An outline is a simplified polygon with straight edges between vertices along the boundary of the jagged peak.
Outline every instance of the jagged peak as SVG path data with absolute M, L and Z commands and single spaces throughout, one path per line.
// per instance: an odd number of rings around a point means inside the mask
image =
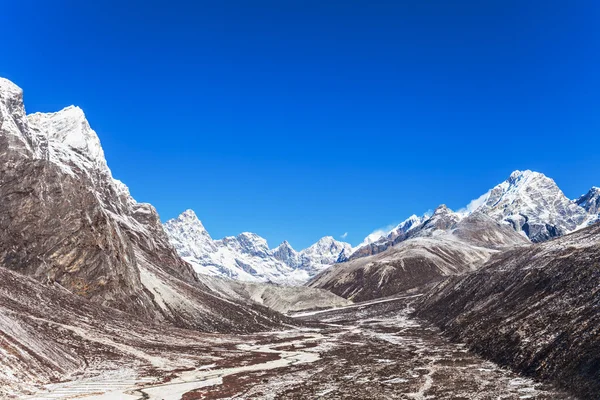
M 403 221 L 394 228 L 390 233 L 394 231 L 400 230 L 404 232 L 408 231 L 414 228 L 418 224 L 422 222 L 425 218 L 426 217 L 418 217 L 417 215 L 413 214 L 412 215 Z
M 294 250 L 290 243 L 286 240 L 284 240 L 281 244 L 277 246 L 274 250 L 285 248 L 289 249 Z
M 179 218 L 198 220 L 200 223 L 200 221 L 193 209 L 188 209 L 186 210 L 180 214 Z
M 91 127 L 82 109 L 79 107 L 71 105 L 57 112 L 44 113 L 38 112 L 28 115 L 27 117 L 30 124 L 35 127 L 52 142 L 64 144 L 90 159 L 99 163 L 106 164 L 103 150 L 98 135 Z
M 243 247 L 247 249 L 255 250 L 268 251 L 268 243 L 266 239 L 253 232 L 242 232 L 235 237 L 238 243 Z
M 450 213 L 453 211 L 444 204 L 440 204 L 434 211 L 433 216 L 443 214 Z
M 339 242 L 333 238 L 335 237 L 329 236 L 325 236 L 321 238 L 316 242 L 316 244 L 323 243 L 330 243 L 337 242 L 335 243 Z
M 23 91 L 21 88 L 11 81 L 5 78 L 0 77 L 0 95 L 7 95 L 11 97 L 23 96 Z
M 554 182 L 553 180 L 542 173 L 530 170 L 526 170 L 522 171 L 518 170 L 514 170 L 510 175 L 507 181 L 510 185 L 514 185 L 518 186 L 524 183 L 529 182 L 533 180 L 541 179 L 550 181 Z
M 197 216 L 195 212 L 191 209 L 188 209 L 183 212 L 177 217 L 169 220 L 164 225 L 168 227 L 180 226 L 193 227 L 193 229 L 199 230 L 203 233 L 209 234 L 208 233 L 201 221 Z

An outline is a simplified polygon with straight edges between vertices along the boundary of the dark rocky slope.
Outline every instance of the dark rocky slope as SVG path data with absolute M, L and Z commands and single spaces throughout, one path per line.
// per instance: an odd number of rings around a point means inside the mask
M 410 232 L 409 238 L 375 255 L 353 259 L 347 262 L 336 264 L 310 281 L 308 286 L 326 289 L 340 296 L 356 301 L 363 301 L 392 295 L 399 292 L 441 280 L 445 277 L 475 270 L 486 262 L 491 255 L 503 249 L 513 246 L 528 245 L 527 239 L 506 225 L 498 223 L 484 214 L 474 213 L 461 220 L 445 206 L 440 206 L 432 216 L 418 228 Z
M 8 268 L 48 284 L 56 283 L 70 292 L 100 304 L 118 309 L 155 322 L 169 322 L 179 326 L 209 331 L 244 331 L 273 328 L 286 319 L 261 307 L 254 308 L 238 302 L 222 299 L 198 281 L 190 265 L 181 260 L 169 243 L 153 206 L 138 203 L 131 197 L 125 185 L 113 179 L 97 137 L 79 108 L 69 107 L 57 113 L 25 115 L 21 89 L 0 77 L 0 216 L 0 268 Z
M 417 306 L 417 315 L 434 322 L 453 338 L 465 342 L 475 351 L 503 365 L 509 366 L 527 375 L 553 381 L 585 399 L 600 399 L 600 225 L 597 224 L 567 236 L 544 243 L 499 254 L 491 259 L 481 270 L 468 275 L 452 277 L 437 285 Z

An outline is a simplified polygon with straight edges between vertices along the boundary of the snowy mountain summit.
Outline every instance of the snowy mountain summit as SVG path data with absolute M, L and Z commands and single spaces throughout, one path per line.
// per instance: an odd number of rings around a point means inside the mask
M 524 171 L 516 171 L 512 173 L 509 178 L 492 189 L 481 198 L 481 205 L 475 209 L 488 215 L 497 220 L 509 223 L 514 229 L 527 235 L 532 242 L 541 242 L 557 236 L 562 236 L 586 225 L 592 218 L 586 209 L 578 205 L 566 197 L 553 180 L 540 173 L 528 170 Z
M 541 173 L 528 170 L 522 171 L 516 170 L 510 174 L 509 178 L 487 192 L 458 212 L 454 212 L 444 205 L 439 206 L 431 216 L 416 217 L 412 216 L 388 232 L 378 231 L 366 237 L 350 256 L 337 261 L 346 261 L 379 253 L 405 240 L 419 236 L 429 236 L 437 232 L 451 230 L 460 220 L 477 213 L 484 214 L 499 222 L 509 225 L 515 230 L 533 242 L 540 242 L 578 230 L 600 220 L 600 188 L 594 187 L 587 193 L 576 200 L 568 199 L 553 180 Z
M 193 210 L 187 210 L 176 218 L 165 222 L 164 227 L 173 245 L 181 257 L 190 263 L 198 273 L 254 282 L 270 282 L 282 284 L 301 284 L 332 264 L 342 255 L 351 253 L 352 248 L 349 243 L 340 242 L 329 236 L 323 238 L 305 250 L 297 251 L 286 241 L 271 250 L 266 240 L 255 233 L 246 232 L 218 240 L 212 239 Z

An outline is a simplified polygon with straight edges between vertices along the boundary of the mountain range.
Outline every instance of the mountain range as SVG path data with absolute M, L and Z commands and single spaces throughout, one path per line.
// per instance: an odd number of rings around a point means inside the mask
M 568 199 L 553 180 L 540 173 L 527 170 L 513 172 L 507 180 L 494 187 L 462 209 L 455 213 L 442 204 L 433 215 L 411 216 L 387 232 L 378 232 L 368 236 L 354 249 L 350 244 L 338 241 L 328 235 L 306 249 L 296 252 L 287 241 L 270 250 L 265 239 L 253 233 L 245 232 L 235 237 L 228 237 L 218 240 L 213 240 L 193 211 L 188 209 L 177 218 L 166 222 L 164 226 L 171 242 L 181 257 L 190 263 L 198 273 L 256 282 L 270 282 L 295 285 L 304 283 L 328 269 L 331 265 L 379 254 L 400 243 L 436 230 L 444 231 L 452 228 L 461 221 L 473 214 L 482 214 L 520 234 L 526 242 L 540 242 L 575 231 L 596 222 L 600 217 L 600 189 L 592 187 L 588 193 L 575 200 Z
M 167 221 L 163 226 L 171 242 L 182 258 L 190 263 L 198 273 L 253 282 L 268 282 L 297 285 L 303 283 L 341 258 L 347 257 L 353 251 L 350 244 L 338 241 L 330 236 L 324 237 L 311 246 L 301 251 L 296 251 L 286 240 L 275 248 L 270 249 L 265 239 L 256 234 L 248 232 L 218 240 L 213 240 L 193 210 L 187 210 L 175 219 Z

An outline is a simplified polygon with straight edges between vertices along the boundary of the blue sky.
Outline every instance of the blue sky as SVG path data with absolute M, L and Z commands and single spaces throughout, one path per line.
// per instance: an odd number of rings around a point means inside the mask
M 154 203 L 164 221 L 192 207 L 215 238 L 251 230 L 265 237 L 273 247 L 286 238 L 295 248 L 305 247 L 325 235 L 339 237 L 345 232 L 352 245 L 374 230 L 445 203 L 458 210 L 518 169 L 535 169 L 555 179 L 568 197 L 576 197 L 600 182 L 600 77 L 600 2 L 594 1 L 300 1 L 88 1 L 24 1 L 4 4 L 0 19 L 0 74 L 24 88 L 27 111 L 54 111 L 71 104 L 81 105 L 101 140 L 114 175 L 128 184 L 136 200 Z

